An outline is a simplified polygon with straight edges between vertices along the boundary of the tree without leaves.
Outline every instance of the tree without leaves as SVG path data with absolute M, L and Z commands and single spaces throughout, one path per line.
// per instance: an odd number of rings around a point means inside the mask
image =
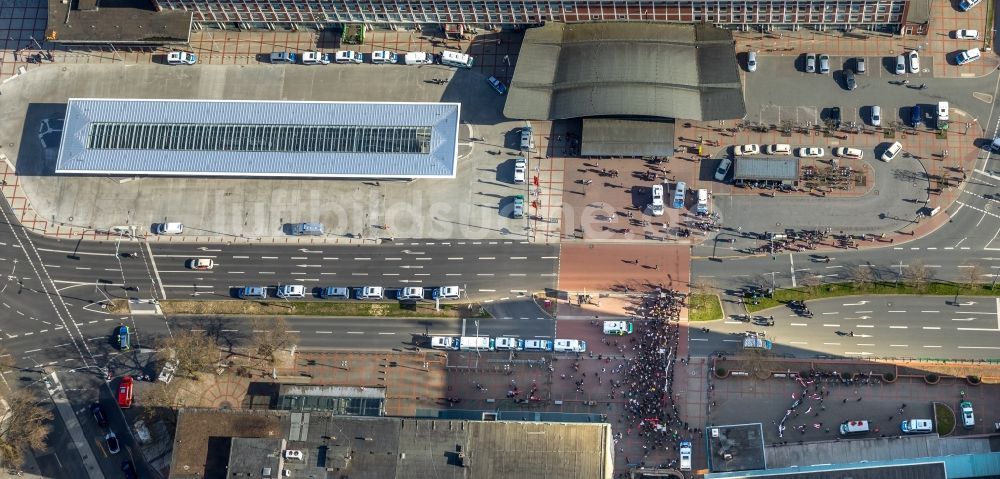
M 9 354 L 7 350 L 0 348 L 0 374 L 4 374 L 14 369 L 16 363 L 16 359 L 13 355 Z
M 973 290 L 976 288 L 980 281 L 983 274 L 983 267 L 978 263 L 965 264 L 963 279 L 968 289 Z
M 259 361 L 257 367 L 273 367 L 277 360 L 277 355 L 280 351 L 289 349 L 299 340 L 295 334 L 288 332 L 288 326 L 286 320 L 280 317 L 270 318 L 258 318 L 252 320 L 249 348 L 250 355 Z
M 212 338 L 203 333 L 191 331 L 183 331 L 163 341 L 160 359 L 165 362 L 171 359 L 171 352 L 176 360 L 177 368 L 175 375 L 185 377 L 193 377 L 196 373 L 213 371 L 220 358 L 220 351 Z
M 176 417 L 178 404 L 176 399 L 178 392 L 177 382 L 166 383 L 158 381 L 150 387 L 144 390 L 142 414 L 148 425 L 161 420 L 172 425 L 176 425 Z
M 52 413 L 39 405 L 35 399 L 29 392 L 22 390 L 16 390 L 6 396 L 7 407 L 0 419 L 0 454 L 5 464 L 19 466 L 23 460 L 23 451 L 27 446 L 37 450 L 45 448 L 48 431 L 47 422 L 53 419 Z
M 922 292 L 926 289 L 927 283 L 931 278 L 931 271 L 925 266 L 919 262 L 910 265 L 905 268 L 903 272 L 903 279 L 913 285 L 918 292 Z
M 849 277 L 857 286 L 862 291 L 867 289 L 874 280 L 874 275 L 870 267 L 863 265 L 854 265 L 849 268 L 848 273 Z
M 821 278 L 815 275 L 806 275 L 799 281 L 799 285 L 805 289 L 808 294 L 813 295 L 817 294 L 819 287 L 822 283 Z

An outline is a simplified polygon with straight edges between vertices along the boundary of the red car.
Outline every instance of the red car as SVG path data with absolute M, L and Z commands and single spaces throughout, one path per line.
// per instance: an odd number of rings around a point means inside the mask
M 122 379 L 118 389 L 118 405 L 122 408 L 129 408 L 132 406 L 133 398 L 133 378 L 130 376 L 124 376 Z

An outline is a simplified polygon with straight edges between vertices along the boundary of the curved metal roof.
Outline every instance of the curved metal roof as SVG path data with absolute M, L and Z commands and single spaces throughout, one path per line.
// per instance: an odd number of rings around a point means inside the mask
M 678 118 L 703 121 L 742 118 L 746 114 L 731 32 L 708 25 L 685 25 L 618 23 L 552 24 L 528 30 L 524 38 L 504 111 L 505 117 L 517 119 L 549 120 L 596 116 L 640 116 Z

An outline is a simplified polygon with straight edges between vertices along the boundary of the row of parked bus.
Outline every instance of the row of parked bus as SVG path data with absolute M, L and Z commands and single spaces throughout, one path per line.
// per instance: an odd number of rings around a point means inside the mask
M 493 338 L 485 336 L 432 336 L 430 340 L 430 346 L 435 349 L 458 351 L 517 351 L 540 352 L 573 352 L 578 353 L 586 351 L 586 342 L 582 340 L 568 339 L 557 339 L 553 340 L 541 339 L 523 339 L 511 337 L 503 337 Z

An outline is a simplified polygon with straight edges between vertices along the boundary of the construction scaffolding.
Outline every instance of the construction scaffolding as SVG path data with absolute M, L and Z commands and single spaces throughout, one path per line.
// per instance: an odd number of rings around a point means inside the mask
M 694 23 L 708 23 L 746 30 L 765 30 L 806 26 L 821 30 L 828 27 L 877 29 L 892 26 L 898 28 L 904 21 L 904 14 L 909 0 L 790 0 L 786 1 L 670 0 L 574 0 L 566 1 L 520 0 L 494 1 L 478 0 L 164 0 L 154 0 L 161 10 L 194 11 L 194 21 L 205 26 L 246 28 L 274 28 L 279 25 L 293 24 L 304 27 L 322 28 L 329 24 L 393 24 L 533 25 L 551 21 L 568 23 L 614 21 Z

